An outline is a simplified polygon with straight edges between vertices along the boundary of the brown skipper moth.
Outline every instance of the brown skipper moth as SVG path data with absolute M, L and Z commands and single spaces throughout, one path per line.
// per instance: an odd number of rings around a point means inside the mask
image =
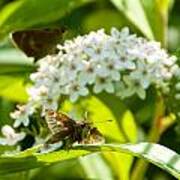
M 64 32 L 65 32 L 65 28 L 47 28 L 45 29 L 33 29 L 16 31 L 11 34 L 11 38 L 14 44 L 20 49 L 29 57 L 34 57 L 35 61 L 49 54 L 56 54 L 57 50 L 57 49 L 56 45 L 62 41 Z

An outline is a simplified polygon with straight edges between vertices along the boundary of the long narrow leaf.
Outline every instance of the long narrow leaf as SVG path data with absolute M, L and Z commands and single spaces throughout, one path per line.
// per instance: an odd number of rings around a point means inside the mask
M 148 20 L 146 16 L 146 13 L 142 5 L 140 0 L 111 0 L 111 1 L 124 16 L 128 18 L 128 20 L 140 30 L 146 37 L 150 39 L 154 39 L 153 33 Z
M 130 154 L 131 155 L 144 159 L 165 170 L 177 178 L 180 178 L 180 155 L 173 151 L 161 145 L 150 143 L 141 143 L 137 144 L 115 144 L 93 145 L 74 145 L 72 149 L 68 151 L 64 150 L 61 150 L 54 152 L 46 154 L 42 154 L 36 153 L 37 148 L 28 150 L 22 153 L 7 156 L 6 154 L 0 158 L 0 175 L 6 174 L 12 172 L 16 172 L 35 168 L 44 166 L 70 159 L 75 158 L 89 154 L 95 152 L 100 152 L 111 151 Z
M 0 37 L 2 37 L 8 33 L 15 30 L 19 29 L 23 29 L 29 27 L 34 26 L 38 24 L 47 24 L 56 21 L 61 18 L 72 10 L 90 1 L 88 0 L 37 0 L 21 0 L 19 1 L 15 1 L 11 3 L 10 3 L 1 10 L 0 15 Z

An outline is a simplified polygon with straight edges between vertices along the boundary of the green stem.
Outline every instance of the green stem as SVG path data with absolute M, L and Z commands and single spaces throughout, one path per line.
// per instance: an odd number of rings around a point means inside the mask
M 158 142 L 160 138 L 161 133 L 161 129 L 162 121 L 164 114 L 164 102 L 162 96 L 158 96 L 157 98 L 156 105 L 156 110 L 155 115 L 151 128 L 149 132 L 148 138 L 148 142 Z M 134 168 L 132 172 L 131 180 L 143 180 L 147 169 L 148 167 L 148 163 L 145 161 L 140 159 L 140 160 L 137 161 Z

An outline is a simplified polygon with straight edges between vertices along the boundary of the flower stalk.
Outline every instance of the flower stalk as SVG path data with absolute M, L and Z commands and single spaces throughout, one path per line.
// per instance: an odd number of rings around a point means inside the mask
M 148 142 L 152 142 L 156 143 L 159 141 L 162 134 L 167 129 L 175 122 L 175 116 L 172 114 L 171 114 L 167 117 L 165 117 L 165 107 L 164 100 L 162 95 L 157 95 L 154 120 L 153 119 L 152 125 L 149 132 L 147 139 Z M 145 176 L 145 174 L 149 165 L 149 163 L 141 159 L 140 159 L 136 162 L 131 175 L 131 180 L 143 180 Z

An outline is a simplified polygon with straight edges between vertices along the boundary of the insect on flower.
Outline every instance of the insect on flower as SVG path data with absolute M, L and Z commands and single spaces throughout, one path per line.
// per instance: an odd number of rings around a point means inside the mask
M 85 121 L 87 120 L 80 121 L 76 121 L 72 119 L 63 113 L 59 112 L 56 112 L 52 110 L 48 110 L 45 118 L 49 129 L 51 131 L 51 135 L 49 139 L 46 142 L 44 147 L 46 148 L 50 145 L 55 145 L 59 143 L 60 143 L 62 149 L 63 148 L 68 149 L 74 144 L 72 143 L 88 144 L 99 143 L 103 143 L 104 139 L 102 135 L 97 128 L 92 126 L 92 123 Z
M 56 45 L 62 41 L 65 30 L 66 31 L 64 27 L 60 28 L 52 28 L 36 29 L 22 30 L 14 32 L 11 34 L 11 38 L 14 44 L 20 49 L 29 57 L 34 57 L 36 61 L 41 58 L 42 58 L 48 54 L 56 54 Z

